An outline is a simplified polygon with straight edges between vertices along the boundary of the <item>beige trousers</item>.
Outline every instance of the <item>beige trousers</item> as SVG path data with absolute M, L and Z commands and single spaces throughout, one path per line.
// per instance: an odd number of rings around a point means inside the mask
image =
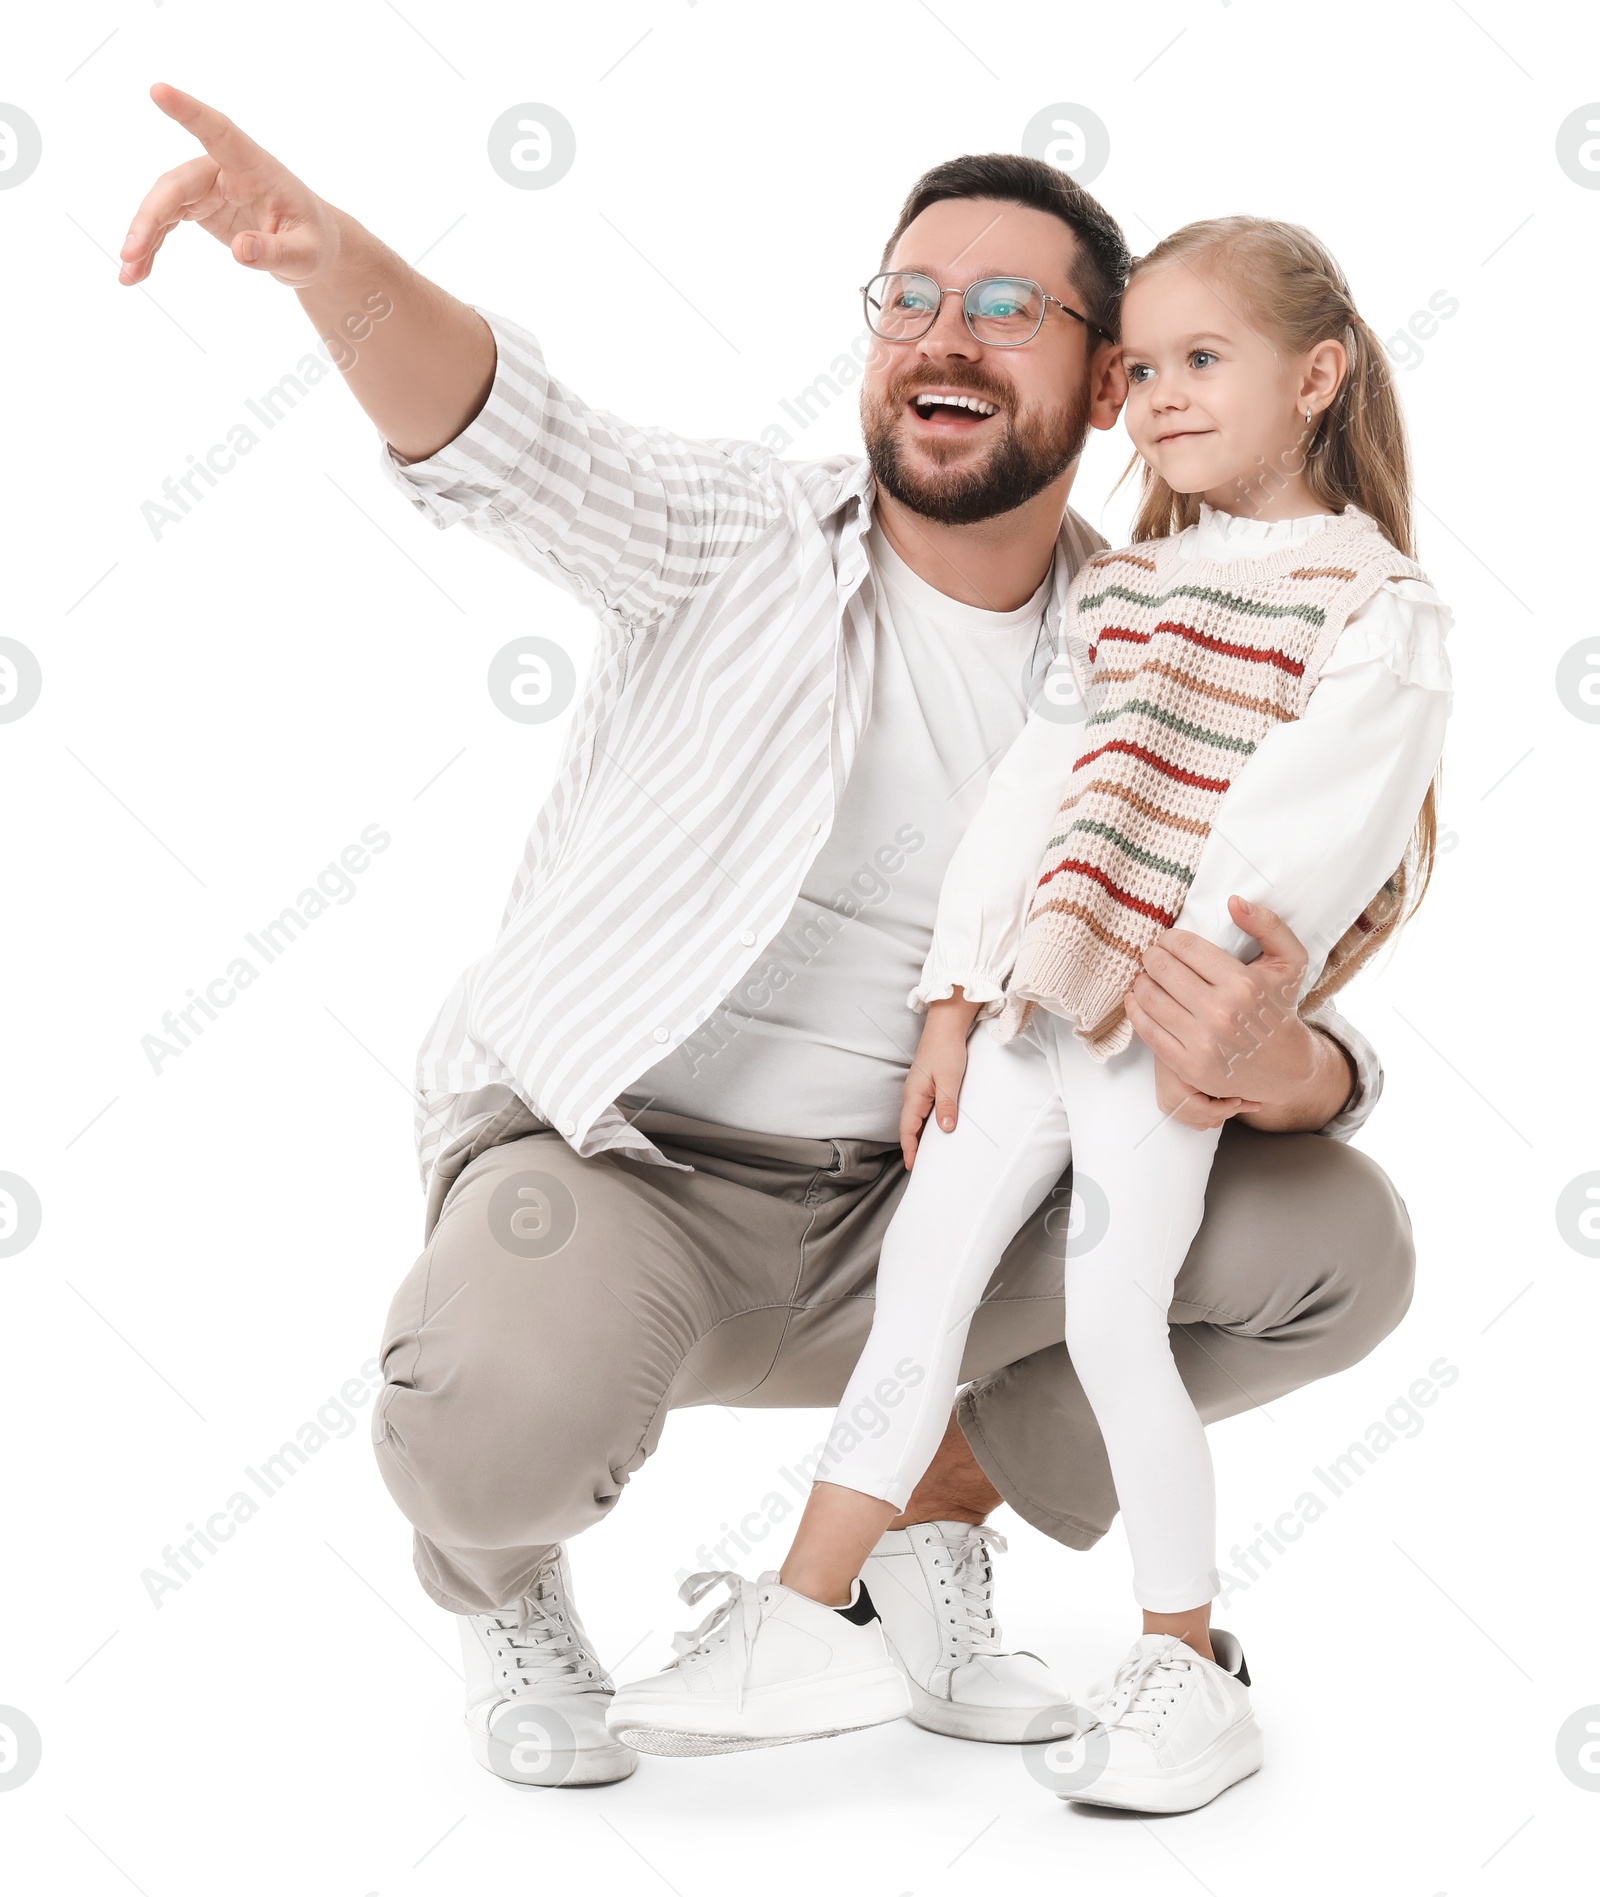
M 669 1409 L 696 1405 L 834 1407 L 870 1330 L 879 1243 L 909 1178 L 896 1143 L 760 1135 L 650 1109 L 637 1122 L 664 1152 L 695 1167 L 687 1173 L 608 1153 L 582 1159 L 550 1128 L 530 1130 L 520 1108 L 486 1132 L 496 1143 L 460 1155 L 423 1252 L 393 1299 L 381 1351 L 386 1383 L 374 1409 L 373 1438 L 384 1481 L 415 1529 L 415 1566 L 427 1594 L 456 1613 L 514 1606 L 549 1548 L 602 1519 L 657 1444 Z M 1405 1207 L 1381 1169 L 1355 1148 L 1312 1134 L 1258 1134 L 1231 1121 L 1223 1130 L 1207 1191 L 1205 1217 L 1176 1282 L 1170 1317 L 1175 1361 L 1203 1421 L 1234 1415 L 1353 1364 L 1396 1326 L 1410 1303 L 1414 1257 Z M 1008 1245 L 968 1329 L 957 1415 L 976 1459 L 1012 1509 L 1049 1536 L 1081 1550 L 1104 1535 L 1118 1508 L 1103 1442 L 1063 1341 L 1063 1263 L 1071 1168 Z

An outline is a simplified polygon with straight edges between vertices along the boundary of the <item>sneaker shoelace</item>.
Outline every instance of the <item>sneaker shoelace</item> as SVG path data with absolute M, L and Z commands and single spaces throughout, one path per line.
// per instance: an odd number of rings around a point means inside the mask
M 1109 1683 L 1090 1694 L 1091 1707 L 1103 1728 L 1131 1730 L 1148 1739 L 1154 1737 L 1187 1688 L 1193 1684 L 1213 1710 L 1224 1715 L 1231 1709 L 1224 1690 L 1204 1661 L 1177 1636 L 1167 1636 L 1163 1646 L 1128 1656 Z
M 672 1635 L 675 1665 L 709 1654 L 713 1647 L 727 1642 L 733 1645 L 735 1700 L 736 1711 L 742 1708 L 742 1695 L 753 1641 L 760 1625 L 764 1580 L 753 1582 L 735 1571 L 707 1570 L 690 1574 L 678 1591 L 685 1605 L 696 1605 L 717 1586 L 727 1587 L 727 1597 L 716 1605 L 696 1628 Z
M 602 1683 L 602 1670 L 572 1629 L 555 1564 L 538 1571 L 517 1612 L 486 1616 L 495 1641 L 512 1672 L 506 1686 L 513 1697 L 556 1685 L 579 1690 Z
M 960 1536 L 939 1536 L 948 1557 L 951 1584 L 960 1598 L 960 1608 L 953 1626 L 946 1625 L 952 1648 L 950 1664 L 957 1665 L 981 1652 L 998 1651 L 1001 1631 L 992 1610 L 993 1579 L 992 1554 L 1007 1551 L 1006 1537 L 986 1525 L 965 1525 Z M 935 1568 L 947 1565 L 936 1553 Z

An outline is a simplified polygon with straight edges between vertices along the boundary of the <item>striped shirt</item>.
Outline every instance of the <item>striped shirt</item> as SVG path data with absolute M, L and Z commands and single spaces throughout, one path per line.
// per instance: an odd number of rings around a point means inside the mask
M 581 600 L 597 618 L 595 655 L 552 788 L 535 820 L 493 946 L 457 980 L 423 1042 L 416 1069 L 418 1163 L 427 1187 L 499 1119 L 553 1126 L 581 1156 L 609 1150 L 676 1167 L 618 1106 L 617 1095 L 700 1027 L 781 930 L 828 831 L 866 721 L 872 686 L 874 585 L 865 544 L 875 488 L 864 456 L 788 463 L 753 441 L 688 439 L 592 408 L 549 373 L 535 338 L 485 310 L 498 350 L 494 385 L 477 419 L 434 457 L 407 465 L 383 450 L 384 470 L 437 527 L 463 522 Z M 1033 664 L 1030 700 L 1050 668 L 1071 576 L 1105 541 L 1068 509 Z M 1344 1138 L 1367 1117 L 1382 1083 L 1373 1049 L 1329 1007 L 1315 1017 L 1350 1053 L 1359 1078 L 1346 1108 L 1322 1131 Z

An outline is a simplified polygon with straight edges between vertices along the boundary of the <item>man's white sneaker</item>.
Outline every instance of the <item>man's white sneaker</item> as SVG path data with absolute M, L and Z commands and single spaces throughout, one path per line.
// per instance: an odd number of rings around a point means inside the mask
M 615 1688 L 595 1658 L 571 1600 L 571 1578 L 563 1549 L 538 1572 L 520 1606 L 497 1613 L 458 1616 L 466 1681 L 466 1723 L 476 1761 L 505 1780 L 523 1785 L 570 1786 L 612 1782 L 629 1776 L 637 1767 L 637 1755 L 607 1732 L 605 1714 Z
M 1262 1765 L 1262 1737 L 1251 1710 L 1248 1673 L 1240 1645 L 1232 1635 L 1213 1628 L 1210 1639 L 1220 1664 L 1209 1663 L 1174 1635 L 1143 1635 L 1110 1680 L 1090 1690 L 1087 1703 L 1099 1722 L 1082 1737 L 1079 1767 L 1055 1787 L 1059 1796 L 1076 1801 L 1158 1814 L 1197 1809 Z
M 1005 1538 L 987 1527 L 947 1521 L 920 1524 L 883 1534 L 862 1570 L 892 1649 L 905 1670 L 912 1695 L 912 1722 L 929 1730 L 957 1738 L 1002 1743 L 1025 1743 L 1046 1731 L 1069 1732 L 1083 1716 L 1066 1684 L 1036 1655 L 1026 1651 L 1004 1652 L 993 1608 L 992 1552 L 1005 1551 Z
M 660 1673 L 618 1688 L 606 1719 L 611 1735 L 639 1751 L 676 1756 L 704 1756 L 813 1739 L 905 1717 L 911 1704 L 905 1678 L 891 1655 L 869 1593 L 858 1580 L 847 1608 L 827 1607 L 781 1584 L 772 1570 L 752 1582 L 730 1571 L 702 1571 L 685 1580 L 679 1597 L 692 1606 L 720 1583 L 729 1595 L 696 1629 L 673 1637 L 678 1658 Z

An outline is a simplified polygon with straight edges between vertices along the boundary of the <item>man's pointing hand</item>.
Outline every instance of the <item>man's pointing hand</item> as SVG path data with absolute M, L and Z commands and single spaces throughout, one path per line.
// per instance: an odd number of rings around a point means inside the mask
M 339 253 L 339 227 L 334 213 L 288 170 L 215 109 L 169 85 L 157 84 L 150 89 L 154 104 L 198 139 L 205 152 L 161 176 L 140 205 L 121 250 L 121 283 L 131 285 L 144 281 L 167 234 L 184 221 L 191 221 L 228 247 L 237 262 L 301 289 L 329 271 Z

